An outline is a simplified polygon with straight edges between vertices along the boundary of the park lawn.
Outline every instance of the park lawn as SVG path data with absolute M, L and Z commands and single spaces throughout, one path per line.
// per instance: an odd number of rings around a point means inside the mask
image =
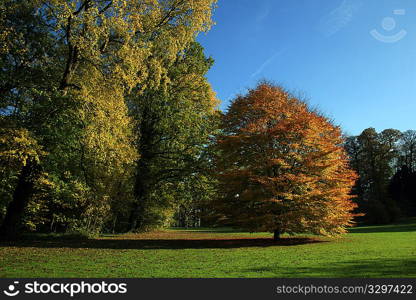
M 353 228 L 350 233 L 340 238 L 333 239 L 307 236 L 292 238 L 285 237 L 283 241 L 276 244 L 271 239 L 271 234 L 263 233 L 252 234 L 224 229 L 197 229 L 191 230 L 179 229 L 143 234 L 132 234 L 108 236 L 87 240 L 56 239 L 36 237 L 25 241 L 0 243 L 0 277 L 146 277 L 168 278 L 177 277 L 183 278 L 270 277 L 416 277 L 416 220 L 404 224 Z

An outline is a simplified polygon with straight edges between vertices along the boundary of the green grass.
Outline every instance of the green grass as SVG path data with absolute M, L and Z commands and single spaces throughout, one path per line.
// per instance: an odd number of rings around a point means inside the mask
M 185 278 L 204 277 L 368 277 L 416 277 L 416 220 L 402 224 L 353 228 L 350 233 L 340 238 L 334 239 L 305 236 L 285 239 L 276 245 L 271 239 L 271 235 L 264 233 L 254 234 L 233 231 L 229 229 L 213 229 L 174 230 L 136 235 L 110 235 L 91 240 L 81 239 L 48 238 L 40 236 L 22 241 L 0 243 L 0 277 L 160 277 L 164 278 L 177 277 Z

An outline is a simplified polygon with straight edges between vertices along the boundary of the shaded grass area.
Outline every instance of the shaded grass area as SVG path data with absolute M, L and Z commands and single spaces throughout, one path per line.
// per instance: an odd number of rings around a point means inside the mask
M 238 248 L 261 247 L 291 246 L 304 244 L 324 242 L 324 241 L 307 238 L 286 238 L 277 243 L 269 238 L 249 238 L 219 239 L 174 239 L 170 238 L 166 239 L 141 239 L 138 237 L 135 239 L 102 239 L 88 240 L 77 242 L 70 240 L 59 241 L 50 239 L 42 240 L 29 240 L 7 244 L 11 246 L 35 248 L 73 248 L 77 249 L 81 247 L 88 249 L 131 249 L 129 250 L 140 249 L 156 250 L 159 249 L 175 250 L 186 249 L 227 249 Z M 2 244 L 6 246 L 7 242 Z
M 67 239 L 63 237 L 35 236 L 21 241 L 0 243 L 0 277 L 169 277 L 191 278 L 196 277 L 416 277 L 416 223 L 412 222 L 385 226 L 354 227 L 348 235 L 335 239 L 309 236 L 285 237 L 279 244 L 272 241 L 271 234 L 238 232 L 228 228 L 208 229 L 178 229 L 142 234 L 108 235 L 95 239 Z
M 416 218 L 411 218 L 396 224 L 383 225 L 375 226 L 359 226 L 349 229 L 350 233 L 377 233 L 386 232 L 384 233 L 391 232 L 408 232 L 415 231 Z

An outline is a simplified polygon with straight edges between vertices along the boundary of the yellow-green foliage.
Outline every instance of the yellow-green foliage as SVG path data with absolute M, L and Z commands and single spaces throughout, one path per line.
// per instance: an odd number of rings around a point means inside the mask
M 18 129 L 0 128 L 0 221 L 5 212 L 5 205 L 11 201 L 12 194 L 16 183 L 18 171 L 26 164 L 28 160 L 35 160 L 39 161 L 40 157 L 45 154 L 41 149 L 41 148 L 26 129 Z
M 141 93 L 133 94 L 129 97 L 132 114 L 137 121 L 138 147 L 141 155 L 136 172 L 136 187 L 139 192 L 136 194 L 137 216 L 138 224 L 136 229 L 141 230 L 150 226 L 162 226 L 167 224 L 179 206 L 194 206 L 207 192 L 210 186 L 202 183 L 207 166 L 207 147 L 210 137 L 215 131 L 216 110 L 218 102 L 212 89 L 205 76 L 214 61 L 210 58 L 206 58 L 200 44 L 194 42 L 182 52 L 178 53 L 176 61 L 170 66 L 167 73 L 169 81 L 166 85 L 153 89 L 148 87 Z
M 15 166 L 17 168 L 21 167 L 22 165 L 26 165 L 27 160 L 32 159 L 39 160 L 42 155 L 45 155 L 45 152 L 41 150 L 40 146 L 35 139 L 31 136 L 29 131 L 24 128 L 16 129 L 4 128 L 0 128 L 0 166 L 5 167 Z
M 113 85 L 118 83 L 127 88 L 131 88 L 140 83 L 144 86 L 158 83 L 165 72 L 165 62 L 174 60 L 178 52 L 185 48 L 188 43 L 193 40 L 198 32 L 208 30 L 212 24 L 211 17 L 211 12 L 214 0 L 182 1 L 175 0 L 117 1 L 97 1 L 91 0 L 75 1 L 49 0 L 51 1 L 36 0 L 39 6 L 39 11 L 54 24 L 56 34 L 65 39 L 68 47 L 76 50 L 78 63 L 83 64 L 86 68 L 81 68 L 80 73 L 84 72 L 83 76 L 74 77 L 72 83 L 84 88 L 90 85 L 90 80 L 85 80 L 85 75 L 90 79 L 98 73 L 90 74 L 93 69 L 103 74 L 106 80 L 111 80 Z M 147 81 L 150 76 L 152 82 Z
M 2 151 L 2 158 L 13 159 L 19 158 L 23 163 L 28 155 L 32 155 L 43 168 L 42 177 L 36 179 L 36 190 L 27 208 L 26 224 L 33 230 L 39 224 L 56 228 L 83 227 L 89 230 L 99 230 L 104 223 L 126 209 L 132 199 L 134 166 L 140 156 L 134 144 L 137 140 L 133 128 L 137 125 L 128 113 L 125 98 L 133 88 L 140 93 L 149 88 L 165 89 L 169 82 L 168 69 L 177 58 L 177 54 L 188 46 L 199 32 L 208 30 L 212 24 L 211 13 L 215 0 L 147 0 L 143 1 L 61 0 L 10 0 L 0 4 L 0 64 L 2 68 L 0 79 L 6 83 L 1 86 L 0 111 L 4 112 L 4 123 L 22 130 L 0 135 L 2 139 L 9 138 L 10 149 Z M 8 203 L 20 173 L 18 166 L 13 173 L 13 180 L 7 180 Z M 42 157 L 36 155 L 38 146 L 46 152 Z M 19 73 L 13 73 L 14 69 L 23 70 Z

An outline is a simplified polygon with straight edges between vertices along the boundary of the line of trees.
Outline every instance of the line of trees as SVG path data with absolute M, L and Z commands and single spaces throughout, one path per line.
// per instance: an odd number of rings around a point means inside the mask
M 360 176 L 354 187 L 353 192 L 356 196 L 355 202 L 359 205 L 358 212 L 366 214 L 359 219 L 364 222 L 372 224 L 382 224 L 394 222 L 403 217 L 412 217 L 416 216 L 416 131 L 411 130 L 403 132 L 393 129 L 386 129 L 378 134 L 374 128 L 367 128 L 360 135 L 347 137 L 345 147 L 350 157 L 351 165 Z

